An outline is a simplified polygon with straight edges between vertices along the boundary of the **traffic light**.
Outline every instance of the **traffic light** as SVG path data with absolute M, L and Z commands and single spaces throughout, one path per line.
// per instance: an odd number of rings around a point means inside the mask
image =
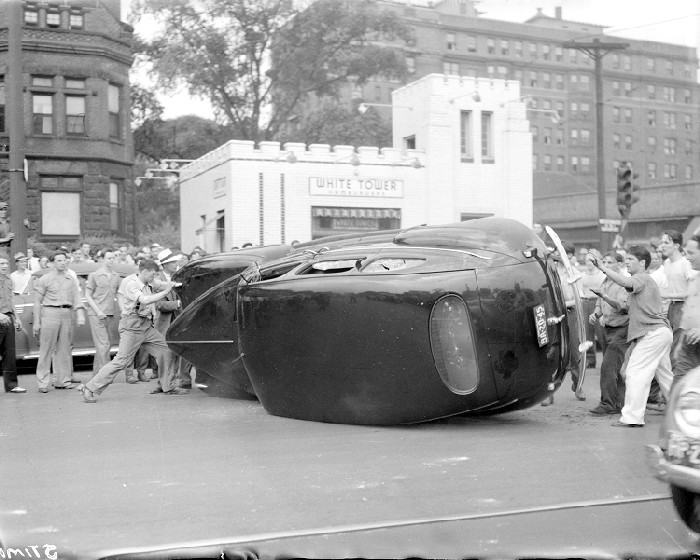
M 639 200 L 639 195 L 636 191 L 640 188 L 632 182 L 638 177 L 638 174 L 633 174 L 632 169 L 630 164 L 620 164 L 617 168 L 616 172 L 617 176 L 617 205 L 619 213 L 624 220 L 629 217 L 632 205 Z

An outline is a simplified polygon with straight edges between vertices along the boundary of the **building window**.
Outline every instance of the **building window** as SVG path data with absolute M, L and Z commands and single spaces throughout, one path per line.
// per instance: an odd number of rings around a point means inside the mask
M 447 75 L 459 75 L 460 70 L 459 69 L 459 64 L 454 62 L 444 62 L 443 65 L 443 73 Z
M 82 181 L 80 177 L 69 177 L 43 176 L 40 180 L 41 222 L 41 235 L 70 236 L 78 237 L 81 233 L 81 201 Z
M 535 43 L 530 42 L 529 45 L 529 54 L 531 58 L 536 58 L 537 56 L 537 44 Z
M 648 57 L 647 60 L 647 70 L 650 72 L 655 72 L 655 59 L 651 57 Z
M 69 24 L 71 29 L 83 29 L 84 25 L 84 16 L 81 12 L 77 11 L 71 11 L 69 20 Z
M 572 144 L 576 145 L 578 142 L 578 130 L 572 128 L 570 131 L 570 135 L 572 143 Z
M 111 231 L 115 233 L 122 233 L 124 229 L 122 208 L 124 207 L 122 198 L 123 188 L 119 182 L 111 181 L 109 187 L 110 223 Z
M 590 104 L 586 102 L 582 102 L 580 106 L 581 118 L 584 119 L 588 119 L 590 116 Z
M 543 163 L 544 171 L 552 171 L 552 156 L 548 154 L 547 154 L 543 156 Z
M 649 84 L 647 86 L 648 99 L 655 99 L 656 97 L 656 89 L 655 85 Z
M 633 149 L 632 135 L 625 135 L 625 149 L 628 150 L 628 151 Z
M 47 94 L 32 94 L 33 112 L 33 134 L 43 134 L 48 135 L 53 134 L 53 95 Z
M 60 16 L 59 12 L 55 11 L 47 11 L 46 16 L 46 23 L 47 27 L 56 28 L 60 27 Z
M 542 47 L 542 56 L 543 60 L 550 60 L 551 49 L 550 45 L 546 44 L 545 43 Z
M 576 156 L 571 156 L 570 163 L 571 161 L 571 172 L 573 173 L 577 173 L 578 171 L 578 157 Z
M 632 123 L 633 118 L 633 114 L 632 109 L 628 108 L 627 108 L 625 109 L 624 110 L 624 117 L 625 123 Z
M 613 96 L 619 96 L 620 94 L 620 83 L 617 81 L 613 81 L 612 84 Z
M 555 101 L 555 110 L 559 113 L 562 118 L 565 116 L 564 113 L 564 102 L 560 100 L 556 100 L 558 101 Z
M 530 101 L 530 108 L 534 109 L 538 109 L 539 105 L 539 101 L 538 98 L 533 97 Z
M 495 74 L 495 66 L 493 65 L 488 65 L 487 68 L 487 75 L 491 78 L 493 78 Z
M 521 58 L 523 55 L 523 46 L 522 41 L 514 41 L 513 45 L 515 56 Z
M 490 54 L 495 54 L 495 40 L 492 38 L 487 38 L 487 53 Z
M 684 88 L 684 103 L 688 104 L 692 104 L 692 94 L 691 90 L 686 88 L 685 90 Z
M 656 111 L 654 110 L 649 110 L 647 113 L 647 117 L 648 125 L 652 127 L 656 127 Z
M 498 74 L 500 79 L 506 79 L 507 77 L 508 71 L 507 67 L 503 66 L 498 66 L 497 69 Z
M 620 58 L 618 54 L 612 54 L 611 57 L 612 66 L 615 70 L 620 68 Z
M 462 161 L 473 161 L 472 130 L 472 111 L 460 111 L 460 153 Z
M 381 85 L 375 85 L 374 98 L 374 102 L 378 102 L 382 101 L 381 89 Z
M 624 94 L 626 97 L 630 97 L 632 93 L 632 83 L 630 82 L 624 82 Z
M 120 87 L 109 83 L 108 92 L 108 103 L 109 125 L 109 136 L 113 138 L 121 138 L 120 99 Z
M 629 71 L 632 69 L 631 61 L 631 57 L 627 55 L 623 55 L 623 69 Z
M 539 129 L 538 127 L 533 125 L 532 127 L 531 125 L 531 132 L 533 139 L 533 143 L 539 141 Z
M 664 153 L 667 155 L 676 155 L 676 148 L 677 142 L 675 138 L 664 138 Z
M 544 72 L 542 73 L 543 87 L 549 89 L 551 88 L 551 74 L 548 72 Z
M 588 75 L 582 75 L 580 76 L 579 85 L 579 89 L 585 91 L 589 91 L 590 87 L 590 79 Z
M 564 172 L 565 170 L 565 161 L 563 156 L 556 156 L 556 170 L 559 172 Z
M 613 136 L 613 148 L 617 150 L 621 149 L 621 137 L 618 133 L 614 133 Z
M 618 123 L 620 122 L 620 108 L 618 107 L 613 107 L 613 122 Z
M 657 164 L 651 162 L 647 164 L 647 177 L 650 179 L 656 179 L 657 177 Z
M 549 127 L 545 127 L 543 130 L 543 140 L 544 144 L 551 144 L 552 142 L 552 129 Z
M 466 36 L 467 50 L 469 52 L 477 52 L 477 41 L 476 36 L 470 35 Z
M 69 135 L 86 135 L 85 118 L 85 96 L 66 96 L 66 133 Z
M 648 149 L 650 153 L 654 153 L 656 151 L 657 141 L 656 137 L 654 136 L 649 136 L 647 142 Z
M 666 101 L 675 102 L 675 88 L 664 86 L 662 89 L 662 99 Z
M 663 115 L 663 122 L 664 126 L 668 128 L 675 129 L 676 127 L 676 117 L 675 113 L 669 112 L 664 112 Z
M 538 170 L 538 163 L 539 159 L 537 154 L 533 154 L 532 159 L 533 170 L 536 171 Z
M 692 179 L 693 177 L 693 166 L 689 164 L 688 163 L 685 167 L 685 179 Z
M 573 64 L 577 64 L 577 50 L 573 48 L 569 48 L 568 50 L 569 56 L 569 62 Z
M 456 37 L 455 33 L 447 33 L 446 36 L 446 46 L 447 50 L 451 50 L 453 51 L 457 50 L 457 46 Z
M 493 132 L 492 128 L 493 124 L 493 114 L 490 112 L 481 112 L 481 149 L 482 161 L 494 162 L 493 145 Z
M 584 173 L 590 173 L 591 170 L 590 165 L 590 158 L 586 156 L 582 156 L 584 157 L 581 157 L 581 172 Z
M 564 88 L 563 79 L 563 75 L 559 74 L 555 74 L 555 89 L 559 90 L 563 90 Z
M 685 154 L 688 155 L 692 155 L 693 151 L 692 145 L 693 146 L 694 141 L 689 139 L 685 139 Z
M 410 57 L 406 57 L 406 63 L 407 71 L 410 75 L 411 74 L 415 73 L 415 57 L 409 56 Z
M 66 89 L 85 90 L 85 79 L 80 79 L 66 78 L 65 85 Z
M 44 87 L 53 87 L 53 78 L 49 76 L 32 76 L 31 82 L 33 86 Z
M 664 164 L 664 178 L 667 179 L 676 179 L 677 175 L 677 168 L 676 164 Z
M 500 54 L 506 57 L 509 53 L 509 45 L 507 40 L 501 40 L 500 43 Z
M 563 129 L 559 128 L 555 130 L 555 143 L 558 145 L 563 145 L 564 133 Z
M 521 84 L 523 81 L 523 71 L 519 69 L 518 69 L 514 71 L 514 76 L 515 80 L 520 82 Z
M 578 109 L 578 104 L 575 102 L 571 102 L 570 106 L 570 110 L 572 118 L 576 118 L 577 117 Z
M 692 76 L 691 68 L 690 64 L 686 63 L 684 65 L 684 77 L 689 78 Z
M 562 60 L 563 55 L 563 51 L 562 47 L 555 47 L 554 54 L 555 52 L 555 59 L 557 62 L 561 62 Z
M 529 86 L 532 87 L 538 87 L 538 81 L 537 72 L 535 71 L 530 71 L 529 74 Z
M 6 131 L 5 118 L 5 107 L 6 103 L 5 98 L 5 91 L 4 76 L 0 76 L 0 133 L 4 133 Z
M 543 109 L 546 110 L 551 110 L 552 108 L 552 103 L 550 99 L 544 99 L 543 102 Z
M 580 134 L 580 138 L 582 146 L 583 145 L 590 145 L 590 130 L 586 129 L 581 129 Z
M 32 26 L 37 26 L 39 20 L 38 15 L 38 11 L 33 8 L 27 7 L 24 11 L 24 21 L 25 25 Z

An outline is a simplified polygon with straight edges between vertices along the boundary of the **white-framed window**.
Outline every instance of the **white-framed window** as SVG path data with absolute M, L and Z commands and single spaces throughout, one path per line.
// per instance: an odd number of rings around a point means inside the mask
M 513 43 L 513 47 L 514 53 L 516 57 L 522 58 L 523 54 L 523 45 L 522 41 L 514 41 Z
M 542 56 L 543 60 L 550 60 L 551 50 L 551 46 L 547 44 L 543 44 L 542 47 Z
M 631 58 L 629 55 L 623 55 L 623 69 L 629 71 L 632 69 Z
M 532 87 L 538 87 L 538 76 L 537 71 L 530 71 L 529 74 L 529 86 Z
M 665 63 L 666 74 L 669 75 L 673 75 L 673 62 L 670 60 L 666 60 Z
M 108 89 L 108 105 L 109 127 L 109 136 L 113 138 L 122 138 L 121 123 L 121 88 L 114 84 L 109 84 Z
M 650 179 L 656 179 L 657 177 L 657 164 L 653 162 L 649 162 L 647 165 L 647 177 Z
M 53 134 L 54 130 L 53 119 L 53 94 L 46 94 L 32 93 L 33 120 L 33 134 L 49 135 Z
M 675 164 L 664 164 L 664 178 L 667 179 L 676 179 L 677 177 L 677 165 Z
M 473 131 L 473 115 L 472 111 L 460 111 L 460 154 L 462 161 L 473 161 L 474 156 L 473 151 L 473 143 L 472 139 Z
M 654 110 L 648 110 L 647 113 L 647 121 L 649 126 L 654 127 L 656 126 L 656 111 Z
M 467 35 L 466 38 L 467 51 L 470 52 L 477 52 L 477 41 L 476 36 L 471 35 Z
M 38 10 L 34 7 L 26 7 L 24 10 L 24 24 L 28 26 L 37 26 L 39 21 Z
M 543 140 L 544 144 L 551 144 L 552 142 L 552 131 L 551 127 L 544 127 L 543 132 Z
M 455 51 L 457 48 L 456 34 L 452 32 L 448 32 L 446 35 L 446 46 L 447 50 Z
M 555 47 L 554 51 L 555 55 L 555 60 L 559 62 L 562 61 L 563 55 L 563 51 L 562 47 Z
M 563 156 L 559 155 L 557 156 L 556 157 L 556 170 L 559 172 L 564 172 L 565 170 L 565 160 Z
M 655 64 L 655 59 L 652 57 L 648 57 L 647 60 L 647 70 L 650 72 L 655 72 L 656 65 Z
M 501 40 L 500 43 L 500 54 L 506 57 L 509 53 L 509 42 L 506 40 Z
M 625 135 L 625 149 L 629 151 L 633 149 L 633 143 L 632 136 L 630 135 Z
M 570 164 L 571 172 L 573 173 L 577 173 L 579 169 L 578 157 L 576 156 L 571 156 L 570 160 Z
M 46 23 L 47 27 L 56 28 L 60 27 L 60 15 L 58 11 L 54 10 L 48 10 L 46 13 Z
M 647 146 L 650 153 L 654 153 L 656 151 L 657 143 L 657 138 L 654 136 L 648 136 L 647 142 Z
M 443 64 L 443 73 L 447 75 L 459 75 L 460 72 L 459 63 L 453 62 L 449 62 L 445 61 Z
M 590 145 L 590 130 L 588 129 L 581 129 L 580 132 L 580 140 L 582 145 Z
M 656 86 L 652 84 L 648 84 L 647 86 L 647 90 L 648 98 L 651 99 L 655 99 L 656 97 Z
M 494 162 L 493 141 L 493 112 L 482 111 L 481 116 L 481 149 L 482 161 L 490 162 Z
M 676 155 L 677 140 L 675 138 L 671 138 L 667 137 L 668 138 L 664 138 L 664 153 L 667 155 Z
M 124 229 L 123 220 L 123 214 L 122 209 L 124 205 L 122 198 L 123 185 L 122 185 L 121 181 L 114 180 L 109 183 L 110 226 L 111 231 L 117 233 L 122 233 Z
M 694 141 L 690 139 L 686 139 L 684 145 L 684 150 L 686 155 L 692 155 L 693 153 L 693 145 Z
M 630 108 L 625 108 L 624 111 L 624 119 L 625 123 L 632 123 L 633 119 L 633 110 Z
M 613 109 L 613 122 L 618 123 L 620 122 L 620 117 L 621 111 L 620 113 L 620 108 L 616 106 L 614 106 Z
M 590 159 L 588 156 L 582 156 L 581 159 L 581 173 L 589 173 L 591 172 Z
M 533 139 L 533 143 L 540 141 L 539 140 L 539 130 L 538 126 L 532 125 L 531 128 L 531 132 Z
M 411 56 L 407 56 L 409 57 L 406 57 L 406 63 L 407 71 L 410 75 L 411 74 L 415 73 L 416 69 L 415 68 L 415 57 Z
M 79 236 L 81 232 L 82 215 L 81 206 L 82 179 L 78 177 L 42 176 L 40 182 L 41 228 L 41 234 L 49 236 Z
M 70 14 L 69 21 L 69 25 L 71 29 L 84 29 L 84 16 L 82 12 L 78 10 L 72 10 Z
M 80 96 L 66 95 L 65 99 L 66 103 L 66 135 L 79 135 L 84 136 L 86 133 L 86 126 L 85 122 L 86 112 L 86 103 L 85 96 Z
M 613 148 L 617 150 L 621 149 L 621 137 L 619 133 L 614 133 L 613 136 Z
M 551 171 L 552 169 L 552 156 L 549 154 L 545 154 L 543 157 L 543 165 L 544 171 Z
M 693 177 L 693 167 L 691 164 L 687 164 L 686 166 L 685 164 L 685 179 L 692 179 Z

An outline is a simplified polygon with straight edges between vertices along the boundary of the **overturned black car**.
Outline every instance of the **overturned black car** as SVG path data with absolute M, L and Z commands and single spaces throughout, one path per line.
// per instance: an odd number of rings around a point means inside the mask
M 211 378 L 231 389 L 232 395 L 258 399 L 270 414 L 307 420 L 359 424 L 399 424 L 421 422 L 458 414 L 508 411 L 532 406 L 551 394 L 561 383 L 570 351 L 565 313 L 558 276 L 541 240 L 530 229 L 513 220 L 486 218 L 442 226 L 422 227 L 360 238 L 327 239 L 297 247 L 260 248 L 217 256 L 210 270 L 229 269 L 230 277 L 199 295 L 206 283 L 192 281 L 203 266 L 196 261 L 179 271 L 177 280 L 183 282 L 183 301 L 192 301 L 167 332 L 168 346 Z M 259 257 L 239 271 L 232 263 L 243 265 L 252 253 Z

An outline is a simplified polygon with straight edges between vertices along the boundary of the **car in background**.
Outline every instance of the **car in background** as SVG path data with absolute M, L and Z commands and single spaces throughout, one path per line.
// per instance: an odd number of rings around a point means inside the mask
M 700 534 L 700 367 L 692 370 L 676 382 L 669 398 L 663 423 L 661 429 L 659 445 L 646 445 L 648 463 L 657 478 L 669 484 L 673 503 L 677 513 L 690 530 Z
M 15 315 L 22 320 L 22 329 L 16 333 L 15 349 L 19 367 L 23 366 L 22 361 L 35 359 L 39 358 L 39 339 L 33 335 L 33 322 L 34 294 L 31 286 L 36 278 L 46 274 L 51 269 L 45 269 L 34 272 L 28 288 L 28 293 L 14 296 Z M 94 355 L 95 350 L 89 325 L 86 317 L 86 324 L 79 326 L 74 323 L 72 356 L 77 357 Z M 84 296 L 87 278 L 89 274 L 99 268 L 100 263 L 76 263 L 70 267 L 77 275 L 84 304 L 88 307 Z M 113 271 L 123 278 L 132 273 L 136 272 L 136 267 L 131 265 L 115 265 Z M 119 339 L 115 322 L 110 337 L 113 341 L 112 352 L 116 352 Z M 116 314 L 119 315 L 119 309 L 116 305 Z M 74 312 L 74 322 L 76 317 Z

